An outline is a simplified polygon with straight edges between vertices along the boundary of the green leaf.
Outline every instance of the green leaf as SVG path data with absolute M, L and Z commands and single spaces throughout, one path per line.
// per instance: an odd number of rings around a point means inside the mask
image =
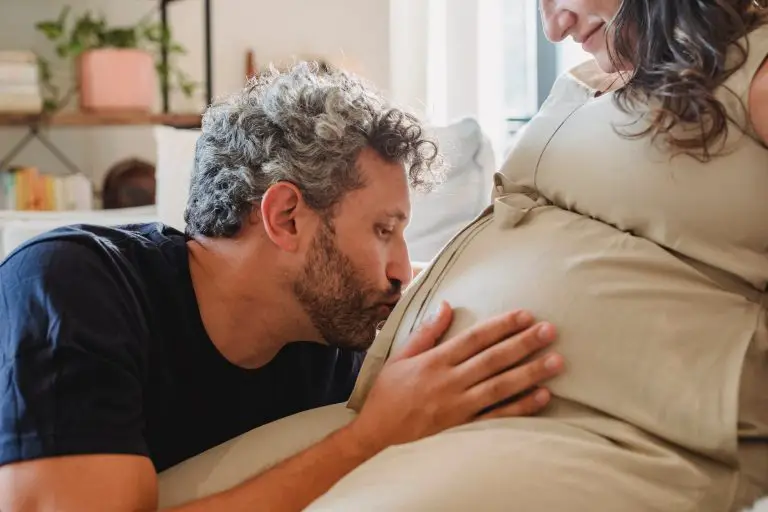
M 61 58 L 66 58 L 70 53 L 70 45 L 66 43 L 61 43 L 56 46 L 56 51 L 57 55 Z
M 89 49 L 86 45 L 80 42 L 73 42 L 75 43 L 70 43 L 68 51 L 70 56 L 74 58 L 78 56 L 83 53 Z
M 197 87 L 197 83 L 187 82 L 179 84 L 184 95 L 189 98 L 193 95 Z
M 74 50 L 72 54 L 78 55 L 84 51 L 91 49 L 100 47 L 103 36 L 103 29 L 106 25 L 105 19 L 94 19 L 90 11 L 87 11 L 82 17 L 77 20 L 70 36 L 70 49 Z
M 54 41 L 61 37 L 63 33 L 63 27 L 58 22 L 52 21 L 47 21 L 43 22 L 40 22 L 35 25 L 36 29 L 45 35 L 49 40 Z
M 51 98 L 46 98 L 43 102 L 43 110 L 45 113 L 49 113 L 53 112 L 57 109 L 58 105 L 58 103 L 55 99 Z
M 182 71 L 178 70 L 176 73 L 176 79 L 179 88 L 186 97 L 190 97 L 193 95 L 199 84 L 191 80 L 191 78 L 187 74 Z
M 137 45 L 137 41 L 136 32 L 131 28 L 115 28 L 104 32 L 103 37 L 104 46 L 120 48 L 135 48 Z
M 160 44 L 162 39 L 161 28 L 160 24 L 153 23 L 149 23 L 144 26 L 142 31 L 144 38 L 153 43 Z
M 46 83 L 52 79 L 52 75 L 50 63 L 48 60 L 42 57 L 38 56 L 37 59 L 38 70 L 41 82 Z

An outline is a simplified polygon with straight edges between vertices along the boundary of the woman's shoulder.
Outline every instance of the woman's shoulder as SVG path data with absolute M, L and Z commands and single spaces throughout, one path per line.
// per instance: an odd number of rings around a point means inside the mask
M 618 87 L 628 79 L 624 73 L 607 73 L 599 67 L 596 60 L 590 59 L 570 69 L 563 74 L 563 77 L 578 83 L 583 87 L 593 92 L 607 92 Z

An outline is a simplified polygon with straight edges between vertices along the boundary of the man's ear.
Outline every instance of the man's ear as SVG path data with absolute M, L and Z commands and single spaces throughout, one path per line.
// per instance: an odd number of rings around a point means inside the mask
M 304 217 L 306 207 L 300 190 L 293 184 L 289 182 L 278 182 L 270 187 L 263 196 L 258 211 L 260 217 L 257 222 L 262 223 L 266 234 L 274 244 L 286 251 L 291 252 L 298 250 L 300 243 L 299 228 L 301 223 L 297 221 Z M 254 215 L 258 210 L 254 210 Z

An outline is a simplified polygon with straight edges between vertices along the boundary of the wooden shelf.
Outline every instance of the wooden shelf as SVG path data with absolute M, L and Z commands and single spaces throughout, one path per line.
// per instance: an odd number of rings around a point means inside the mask
M 134 126 L 163 125 L 187 128 L 199 128 L 201 123 L 201 114 L 166 114 L 128 113 L 94 113 L 72 112 L 56 114 L 52 116 L 46 116 L 38 114 L 22 114 L 0 113 L 0 127 L 58 126 L 80 127 L 99 126 Z

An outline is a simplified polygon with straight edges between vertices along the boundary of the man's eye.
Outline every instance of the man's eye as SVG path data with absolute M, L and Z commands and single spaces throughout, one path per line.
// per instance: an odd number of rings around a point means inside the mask
M 392 235 L 394 230 L 385 226 L 376 226 L 376 233 L 379 237 L 386 238 Z

